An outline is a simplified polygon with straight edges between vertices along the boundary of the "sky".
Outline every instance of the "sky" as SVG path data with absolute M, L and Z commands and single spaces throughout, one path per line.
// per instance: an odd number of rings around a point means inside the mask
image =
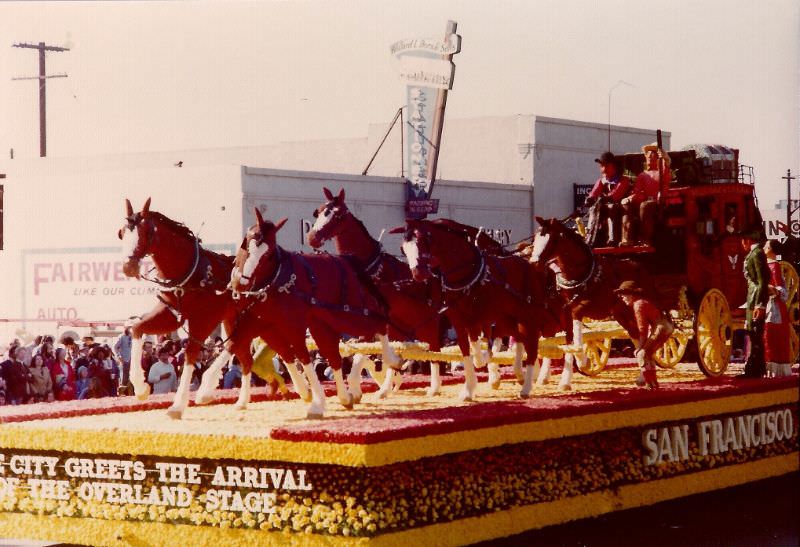
M 786 195 L 785 170 L 800 174 L 800 4 L 795 0 L 666 0 L 658 3 L 635 0 L 416 1 L 326 1 L 198 2 L 1 2 L 0 16 L 0 173 L 9 160 L 10 148 L 19 159 L 38 157 L 38 97 L 35 80 L 11 81 L 12 77 L 37 75 L 37 52 L 10 47 L 17 42 L 42 42 L 71 48 L 69 52 L 47 54 L 48 74 L 68 73 L 68 77 L 47 80 L 48 156 L 67 156 L 268 144 L 276 142 L 365 137 L 369 123 L 390 121 L 402 101 L 402 86 L 388 49 L 401 38 L 441 37 L 448 19 L 457 21 L 463 50 L 455 56 L 456 72 L 446 118 L 533 114 L 607 124 L 611 96 L 611 123 L 671 131 L 673 150 L 692 143 L 719 143 L 740 149 L 740 162 L 755 166 L 760 206 L 768 208 Z

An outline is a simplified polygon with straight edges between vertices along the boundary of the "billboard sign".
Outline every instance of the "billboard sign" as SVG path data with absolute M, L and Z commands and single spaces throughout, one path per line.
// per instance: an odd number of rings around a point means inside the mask
M 451 57 L 460 51 L 461 37 L 455 33 L 456 23 L 449 20 L 444 40 L 418 39 L 401 40 L 391 45 L 390 52 L 398 59 L 400 79 L 405 83 L 405 99 L 406 112 L 404 122 L 404 171 L 407 182 L 407 203 L 406 210 L 408 218 L 421 218 L 439 208 L 430 198 L 435 178 L 448 89 L 452 89 L 455 67 Z M 425 202 L 412 205 L 416 201 Z
M 122 269 L 123 259 L 121 248 L 36 249 L 23 250 L 22 315 L 23 319 L 53 320 L 116 321 L 143 314 L 154 306 L 159 287 L 153 283 L 125 276 Z M 234 245 L 204 245 L 205 248 L 233 253 Z M 149 272 L 153 266 L 152 261 L 147 258 L 142 261 L 142 272 Z M 157 276 L 153 270 L 148 276 Z

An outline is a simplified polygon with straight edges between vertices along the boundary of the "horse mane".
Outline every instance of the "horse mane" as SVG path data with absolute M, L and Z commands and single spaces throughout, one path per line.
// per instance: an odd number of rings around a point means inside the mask
M 181 236 L 192 238 L 196 237 L 191 229 L 181 222 L 176 221 L 157 211 L 149 211 L 147 214 L 155 220 L 166 224 Z
M 432 225 L 445 227 L 447 230 L 459 232 L 469 239 L 474 239 L 478 233 L 479 229 L 472 226 L 460 223 L 451 219 L 442 218 L 429 221 Z M 482 249 L 497 255 L 506 255 L 508 252 L 505 247 L 487 234 L 482 231 L 478 237 L 478 246 Z
M 154 220 L 168 225 L 177 235 L 192 239 L 197 238 L 200 243 L 202 242 L 189 227 L 182 223 L 174 220 L 159 212 L 155 211 L 149 211 L 148 214 Z M 234 261 L 235 257 L 227 255 L 201 247 L 200 248 L 202 252 L 209 253 L 223 262 L 232 265 Z

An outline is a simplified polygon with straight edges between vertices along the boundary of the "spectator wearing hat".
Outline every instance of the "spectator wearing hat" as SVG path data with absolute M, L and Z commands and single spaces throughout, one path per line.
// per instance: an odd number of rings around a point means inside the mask
M 608 246 L 616 246 L 619 242 L 622 207 L 621 202 L 627 195 L 631 186 L 631 179 L 622 175 L 622 168 L 618 159 L 610 152 L 605 152 L 594 161 L 599 165 L 601 176 L 595 183 L 586 200 L 586 205 L 590 207 L 590 226 L 598 228 L 607 222 Z
M 614 291 L 625 304 L 633 310 L 639 333 L 638 348 L 635 353 L 640 369 L 640 375 L 636 381 L 637 385 L 655 389 L 659 387 L 656 376 L 656 365 L 653 355 L 667 340 L 674 330 L 674 325 L 668 316 L 653 303 L 651 299 L 646 296 L 643 290 L 631 281 L 625 281 Z
M 156 394 L 173 392 L 177 390 L 177 376 L 174 367 L 169 361 L 171 355 L 169 349 L 165 347 L 161 347 L 158 351 L 158 360 L 150 368 L 147 377 L 148 382 L 153 386 L 152 394 Z
M 645 170 L 637 176 L 630 195 L 622 199 L 623 212 L 622 227 L 622 239 L 619 245 L 632 245 L 635 241 L 634 233 L 637 223 L 639 230 L 639 242 L 646 245 L 651 245 L 658 213 L 659 199 L 669 186 L 671 180 L 670 163 L 669 157 L 655 142 L 642 147 L 645 157 Z
M 760 227 L 743 234 L 741 241 L 743 248 L 749 251 L 744 262 L 744 273 L 747 283 L 746 316 L 745 329 L 749 335 L 751 350 L 745 365 L 744 372 L 739 378 L 762 378 L 766 372 L 764 349 L 764 330 L 766 315 L 766 308 L 769 298 L 768 286 L 771 276 L 766 257 L 762 245 L 766 240 L 766 236 Z

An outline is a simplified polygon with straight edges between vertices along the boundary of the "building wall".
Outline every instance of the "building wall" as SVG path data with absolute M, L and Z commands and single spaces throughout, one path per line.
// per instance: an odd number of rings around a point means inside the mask
M 242 223 L 245 228 L 255 223 L 254 207 L 258 207 L 266 218 L 276 221 L 285 217 L 289 220 L 279 233 L 278 243 L 290 250 L 310 250 L 305 243 L 303 230 L 313 224 L 312 212 L 325 201 L 322 189 L 327 186 L 334 193 L 345 190 L 345 200 L 353 214 L 361 220 L 376 239 L 381 232 L 403 224 L 405 191 L 402 180 L 396 178 L 293 171 L 245 167 L 243 171 L 242 188 L 243 200 Z M 445 217 L 494 231 L 508 243 L 530 235 L 530 188 L 511 185 L 457 181 L 441 181 L 435 193 L 441 204 L 439 214 L 430 218 Z M 400 254 L 400 237 L 386 233 L 382 240 L 386 250 L 396 255 Z M 327 249 L 333 252 L 333 247 L 328 244 Z

